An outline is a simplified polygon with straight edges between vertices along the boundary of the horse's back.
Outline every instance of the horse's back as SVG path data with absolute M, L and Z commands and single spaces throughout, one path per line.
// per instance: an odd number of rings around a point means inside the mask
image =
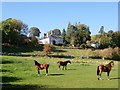
M 48 67 L 49 69 L 49 64 L 41 64 L 41 68 L 47 69 Z
M 104 65 L 99 65 L 98 68 L 99 70 L 103 70 L 104 69 Z
M 111 67 L 108 66 L 110 65 L 99 65 L 98 67 L 100 68 L 98 69 L 104 72 L 109 72 L 107 71 L 111 70 Z

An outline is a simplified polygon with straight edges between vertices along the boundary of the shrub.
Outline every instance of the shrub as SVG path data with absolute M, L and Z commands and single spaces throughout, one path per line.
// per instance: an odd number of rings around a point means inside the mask
M 86 44 L 84 43 L 80 45 L 80 48 L 85 49 L 86 48 Z
M 95 50 L 95 52 L 94 50 L 92 54 L 94 55 L 94 58 L 99 58 L 97 59 L 102 58 L 101 55 L 101 51 L 97 50 Z
M 54 49 L 54 45 L 49 44 L 45 44 L 44 46 L 43 53 L 46 55 L 51 54 L 51 51 Z
M 109 59 L 120 60 L 120 48 L 113 48 L 115 49 L 111 48 L 107 48 L 103 50 L 102 49 L 101 54 L 102 58 Z
M 113 55 L 113 59 L 120 60 L 120 48 L 116 47 L 117 48 L 114 48 L 115 53 Z

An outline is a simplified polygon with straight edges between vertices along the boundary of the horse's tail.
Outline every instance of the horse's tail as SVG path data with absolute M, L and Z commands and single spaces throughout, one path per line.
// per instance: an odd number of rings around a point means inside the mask
M 99 65 L 97 68 L 97 75 L 99 75 L 100 70 L 99 69 Z
M 57 64 L 60 64 L 61 61 L 58 61 Z

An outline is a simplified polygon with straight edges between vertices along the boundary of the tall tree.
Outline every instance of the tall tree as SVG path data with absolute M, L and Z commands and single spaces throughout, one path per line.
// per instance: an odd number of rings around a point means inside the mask
M 30 36 L 35 36 L 39 37 L 41 32 L 40 31 L 37 27 L 31 27 L 30 30 Z
M 62 32 L 63 42 L 64 47 L 67 43 L 66 38 L 66 32 L 64 28 Z
M 104 26 L 101 26 L 101 27 L 98 33 L 101 33 L 99 34 L 104 35 L 105 31 L 104 33 Z
M 91 36 L 90 35 L 91 33 L 88 26 L 83 24 L 79 24 L 74 26 L 75 25 L 71 25 L 70 22 L 68 25 L 66 38 L 68 39 L 66 39 L 69 45 L 70 44 L 73 46 L 79 46 L 84 43 L 86 43 L 87 40 L 91 40 Z
M 71 34 L 72 32 L 71 27 L 71 23 L 69 22 L 67 29 L 66 36 L 66 40 L 68 44 L 70 44 Z

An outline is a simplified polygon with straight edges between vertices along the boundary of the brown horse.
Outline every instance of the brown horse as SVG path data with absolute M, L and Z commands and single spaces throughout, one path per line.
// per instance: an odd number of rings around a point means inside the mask
M 69 61 L 63 61 L 65 62 L 59 61 L 57 62 L 58 66 L 58 70 L 60 70 L 60 66 L 63 66 L 63 70 L 62 68 L 63 71 L 65 66 L 65 70 L 67 70 L 67 63 L 70 63 L 71 65 L 71 61 L 67 60 Z
M 46 75 L 47 77 L 48 73 L 49 64 L 42 64 L 38 63 L 35 59 L 34 61 L 35 65 L 38 72 L 38 77 L 40 75 L 40 71 L 38 70 L 46 69 Z
M 99 65 L 97 68 L 98 81 L 100 79 L 101 81 L 102 77 L 101 79 L 102 72 L 107 72 L 108 81 L 109 79 L 110 81 L 109 75 L 112 68 L 113 66 L 114 68 L 114 62 L 112 61 L 106 65 Z

